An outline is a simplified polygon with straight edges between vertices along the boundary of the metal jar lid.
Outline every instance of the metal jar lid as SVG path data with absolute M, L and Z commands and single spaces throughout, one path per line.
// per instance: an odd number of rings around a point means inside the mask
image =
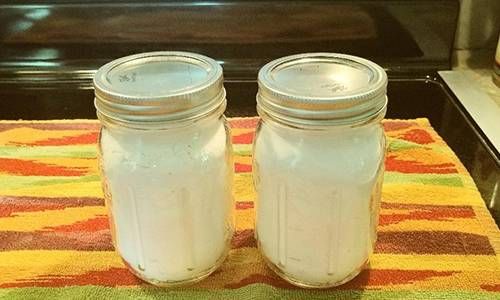
M 179 121 L 196 119 L 218 109 L 224 110 L 226 104 L 222 70 L 221 66 L 214 60 L 202 55 L 185 52 L 151 52 L 127 56 L 113 61 L 101 67 L 94 76 L 95 102 L 98 116 L 118 122 L 139 126 L 143 124 L 153 124 L 172 121 Z
M 387 100 L 386 94 L 387 82 L 387 76 L 384 70 L 376 64 L 368 60 L 354 56 L 334 53 L 309 53 L 284 57 L 273 61 L 265 65 L 259 72 L 258 78 L 259 90 L 257 96 L 257 108 L 260 115 L 268 115 L 284 123 L 295 125 L 311 126 L 357 124 L 385 115 Z

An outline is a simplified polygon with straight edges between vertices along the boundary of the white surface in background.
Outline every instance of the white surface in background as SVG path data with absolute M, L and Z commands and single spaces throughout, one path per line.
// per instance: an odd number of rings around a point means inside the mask
M 489 140 L 498 151 L 500 151 L 500 108 L 490 96 L 481 89 L 474 79 L 467 75 L 467 72 L 462 70 L 457 70 L 453 71 L 440 71 L 439 73 L 457 97 L 458 99 L 481 129 Z M 498 93 L 500 93 L 500 89 L 498 89 Z

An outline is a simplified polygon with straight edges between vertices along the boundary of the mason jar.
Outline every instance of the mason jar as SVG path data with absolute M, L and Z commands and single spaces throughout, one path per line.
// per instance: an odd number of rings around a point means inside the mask
M 260 250 L 270 268 L 287 281 L 298 286 L 317 288 L 336 286 L 345 283 L 357 275 L 367 263 L 368 259 L 374 248 L 384 166 L 385 138 L 381 120 L 385 116 L 387 101 L 386 93 L 387 75 L 381 67 L 368 60 L 353 56 L 330 53 L 312 53 L 289 56 L 270 62 L 261 69 L 258 76 L 257 110 L 261 118 L 254 143 L 253 174 L 257 197 L 256 236 Z
M 102 182 L 114 245 L 123 260 L 132 273 L 150 283 L 161 286 L 168 286 L 197 281 L 209 275 L 222 263 L 228 252 L 233 230 L 233 212 L 232 185 L 233 167 L 229 128 L 223 114 L 226 106 L 222 69 L 216 61 L 201 55 L 182 52 L 153 52 L 124 57 L 111 62 L 100 68 L 94 77 L 95 103 L 98 117 L 102 125 L 99 141 L 99 162 Z

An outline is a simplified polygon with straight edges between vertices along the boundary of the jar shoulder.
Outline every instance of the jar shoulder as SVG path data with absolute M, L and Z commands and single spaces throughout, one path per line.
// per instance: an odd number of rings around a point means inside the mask
M 168 130 L 144 132 L 116 130 L 108 128 L 102 128 L 99 142 L 100 152 L 103 160 L 118 163 L 122 160 L 147 162 L 148 165 L 165 166 L 188 164 L 203 164 L 214 163 L 230 154 L 231 148 L 229 141 L 229 130 L 222 119 L 207 126 L 200 126 L 180 129 L 173 131 Z
M 318 133 L 302 132 L 295 130 L 276 130 L 273 126 L 261 126 L 255 139 L 254 152 L 254 162 L 259 165 L 259 170 L 264 172 L 275 171 L 302 174 L 314 173 L 319 176 L 325 176 L 329 177 L 335 174 L 339 176 L 363 176 L 367 174 L 371 177 L 380 167 L 385 155 L 385 137 L 381 126 L 374 126 L 366 129 L 341 132 L 328 132 Z

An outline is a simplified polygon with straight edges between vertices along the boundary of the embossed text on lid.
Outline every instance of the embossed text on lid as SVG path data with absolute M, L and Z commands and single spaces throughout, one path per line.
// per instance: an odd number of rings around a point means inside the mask
M 270 70 L 269 77 L 275 85 L 285 92 L 298 97 L 313 97 L 330 99 L 332 97 L 346 95 L 350 94 L 354 91 L 365 88 L 370 85 L 373 76 L 367 67 L 361 64 L 356 64 L 346 65 L 345 61 L 341 61 L 320 59 L 305 59 L 297 62 L 280 64 Z

